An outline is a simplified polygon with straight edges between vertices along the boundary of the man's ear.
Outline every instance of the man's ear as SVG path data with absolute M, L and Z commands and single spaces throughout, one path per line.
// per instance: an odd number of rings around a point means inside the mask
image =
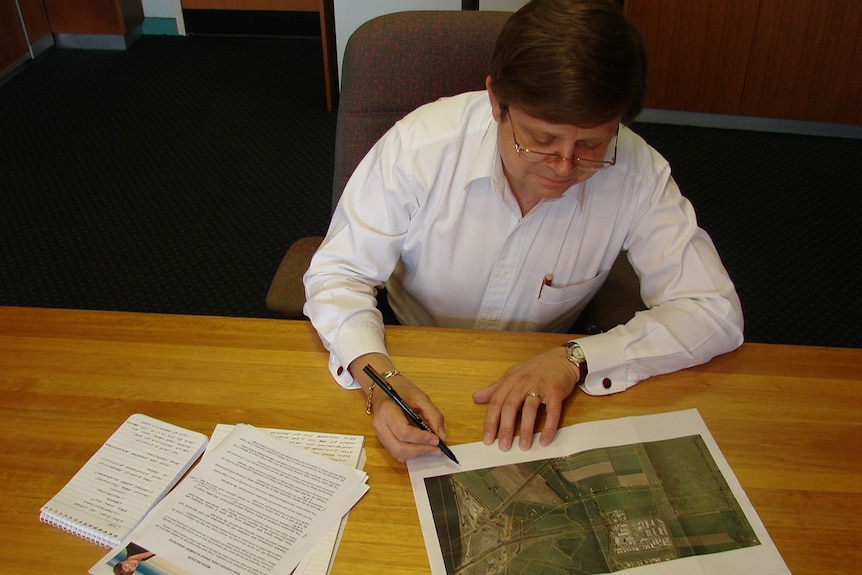
M 501 112 L 500 103 L 493 90 L 492 85 L 492 80 L 490 75 L 488 75 L 485 82 L 490 102 L 492 109 L 492 113 L 495 120 L 499 123 L 501 119 Z

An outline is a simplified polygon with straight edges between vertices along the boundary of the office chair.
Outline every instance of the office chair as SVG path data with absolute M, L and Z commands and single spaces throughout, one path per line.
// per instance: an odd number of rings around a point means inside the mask
M 406 11 L 378 17 L 360 26 L 348 40 L 342 64 L 342 81 L 336 130 L 334 179 L 332 191 L 333 210 L 353 170 L 378 139 L 399 119 L 421 105 L 443 97 L 468 91 L 484 89 L 496 36 L 511 13 L 490 11 Z M 302 319 L 305 296 L 302 278 L 323 236 L 302 237 L 289 247 L 276 272 L 266 297 L 266 306 L 285 318 Z M 611 275 L 614 280 L 608 288 L 612 295 L 598 317 L 592 310 L 598 309 L 594 301 L 583 316 L 583 332 L 609 329 L 634 314 L 630 297 L 617 294 L 634 292 L 642 310 L 637 278 L 622 254 L 617 267 Z
M 342 61 L 342 81 L 336 130 L 334 178 L 332 192 L 333 210 L 352 172 L 376 141 L 398 120 L 416 108 L 441 97 L 484 88 L 496 36 L 511 13 L 490 11 L 407 11 L 380 16 L 361 25 L 349 38 Z M 276 272 L 266 297 L 266 304 L 269 309 L 286 318 L 301 319 L 305 296 L 302 278 L 323 236 L 302 237 L 289 247 Z

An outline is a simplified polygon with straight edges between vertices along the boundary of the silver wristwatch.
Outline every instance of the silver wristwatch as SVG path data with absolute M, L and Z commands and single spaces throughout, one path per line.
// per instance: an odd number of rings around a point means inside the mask
M 568 360 L 578 367 L 579 379 L 578 383 L 582 383 L 585 379 L 587 372 L 587 361 L 584 353 L 578 342 L 571 341 L 562 345 L 566 350 Z

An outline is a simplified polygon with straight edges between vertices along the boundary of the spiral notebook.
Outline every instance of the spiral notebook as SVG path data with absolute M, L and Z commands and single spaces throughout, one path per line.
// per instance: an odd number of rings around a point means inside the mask
M 125 421 L 56 495 L 41 508 L 40 520 L 105 547 L 114 548 L 179 481 L 205 450 L 208 441 L 205 435 L 141 414 L 134 414 Z

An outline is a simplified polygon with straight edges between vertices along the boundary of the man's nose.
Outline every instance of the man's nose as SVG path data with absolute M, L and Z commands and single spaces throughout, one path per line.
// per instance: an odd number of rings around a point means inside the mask
M 570 157 L 566 158 L 563 158 L 551 163 L 551 167 L 558 176 L 569 176 L 577 169 L 574 157 Z

